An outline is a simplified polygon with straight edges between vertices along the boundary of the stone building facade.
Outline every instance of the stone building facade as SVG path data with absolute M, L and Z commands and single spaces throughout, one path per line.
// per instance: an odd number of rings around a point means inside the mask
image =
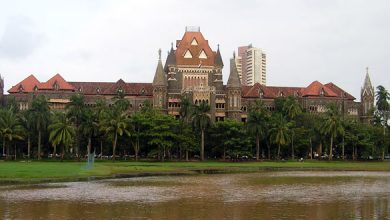
M 77 82 L 67 81 L 58 73 L 46 82 L 41 82 L 32 75 L 28 77 L 8 90 L 9 95 L 3 95 L 4 82 L 1 78 L 1 99 L 15 98 L 21 110 L 28 109 L 34 97 L 41 94 L 46 96 L 52 109 L 63 109 L 68 102 L 71 95 L 79 93 L 85 95 L 86 105 L 91 106 L 95 104 L 98 99 L 106 99 L 110 105 L 114 103 L 112 98 L 119 93 L 123 94 L 125 99 L 129 100 L 130 106 L 129 111 L 134 112 L 138 111 L 147 99 L 156 109 L 179 118 L 180 102 L 184 96 L 188 98 L 195 104 L 204 102 L 210 105 L 210 116 L 213 121 L 220 121 L 229 118 L 245 122 L 250 104 L 257 100 L 262 100 L 271 112 L 275 109 L 274 100 L 278 97 L 294 96 L 298 99 L 304 109 L 313 113 L 324 113 L 327 103 L 337 103 L 344 115 L 348 115 L 364 121 L 369 121 L 374 104 L 374 91 L 367 71 L 365 82 L 361 91 L 361 102 L 356 102 L 354 97 L 333 83 L 322 84 L 316 80 L 306 87 L 288 87 L 268 86 L 257 83 L 252 86 L 245 86 L 241 84 L 235 60 L 235 54 L 231 60 L 229 76 L 226 86 L 223 83 L 222 72 L 224 65 L 219 47 L 214 52 L 199 29 L 189 28 L 185 32 L 181 40 L 177 40 L 174 48 L 173 43 L 163 66 L 160 50 L 155 76 L 152 83 L 127 83 L 121 79 L 116 82 Z

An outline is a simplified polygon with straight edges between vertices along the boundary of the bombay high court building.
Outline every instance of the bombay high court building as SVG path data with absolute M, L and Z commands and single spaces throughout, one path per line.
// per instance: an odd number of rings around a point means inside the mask
M 222 121 L 228 119 L 232 119 L 244 122 L 247 120 L 249 106 L 257 100 L 262 100 L 266 108 L 271 111 L 275 110 L 274 100 L 279 97 L 295 96 L 305 111 L 313 113 L 321 113 L 326 111 L 326 106 L 330 103 L 336 103 L 344 114 L 362 121 L 367 121 L 370 117 L 374 103 L 374 90 L 367 71 L 361 91 L 361 102 L 357 102 L 353 96 L 333 83 L 322 84 L 321 82 L 314 81 L 306 87 L 290 87 L 268 86 L 257 83 L 252 86 L 242 86 L 234 58 L 230 62 L 229 76 L 226 85 L 223 84 L 223 72 L 224 64 L 219 47 L 213 50 L 198 28 L 186 28 L 183 37 L 172 46 L 166 58 L 165 66 L 163 65 L 160 52 L 155 75 L 152 83 L 137 83 L 125 82 L 121 79 L 115 82 L 79 82 L 67 81 L 58 73 L 45 82 L 41 82 L 32 74 L 8 90 L 8 95 L 3 94 L 4 81 L 1 81 L 1 97 L 4 103 L 12 97 L 16 100 L 21 110 L 27 110 L 35 96 L 44 95 L 48 101 L 51 109 L 64 109 L 66 104 L 70 102 L 70 97 L 75 94 L 84 94 L 86 106 L 93 106 L 98 99 L 106 99 L 109 104 L 113 104 L 113 98 L 120 93 L 130 102 L 129 111 L 136 112 L 140 110 L 146 101 L 152 103 L 154 108 L 178 118 L 182 97 L 188 97 L 195 105 L 204 102 L 210 105 L 210 116 L 213 121 Z

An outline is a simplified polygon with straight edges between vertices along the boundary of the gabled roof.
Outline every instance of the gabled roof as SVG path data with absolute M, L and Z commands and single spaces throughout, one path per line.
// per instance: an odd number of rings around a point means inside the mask
M 215 54 L 210 47 L 207 40 L 206 41 L 201 32 L 190 32 L 186 31 L 182 39 L 177 41 L 176 46 L 177 47 L 175 55 L 177 65 L 196 65 L 196 66 L 200 65 L 213 66 L 215 61 Z M 197 55 L 201 53 L 202 49 L 208 58 L 206 59 L 200 59 Z M 191 53 L 193 58 L 184 58 L 184 53 Z M 198 44 L 196 45 L 191 44 L 195 38 Z
M 318 81 L 314 81 L 307 87 L 302 90 L 302 95 L 303 97 L 310 96 L 320 96 L 333 97 L 337 97 L 337 94 L 327 87 L 322 84 Z
M 20 88 L 22 88 L 22 92 L 32 92 L 34 91 L 34 87 L 39 85 L 40 83 L 36 78 L 35 76 L 31 74 L 31 75 L 26 78 L 19 83 L 12 87 L 7 91 L 10 93 L 15 93 L 20 92 Z
M 325 84 L 326 87 L 330 89 L 335 93 L 336 93 L 338 97 L 343 98 L 345 98 L 351 100 L 355 100 L 355 97 L 348 93 L 347 92 L 336 85 L 334 83 L 330 82 L 330 83 Z
M 243 90 L 242 91 L 243 97 L 252 98 L 257 98 L 260 96 L 260 92 L 262 92 L 263 98 L 276 98 L 282 96 L 301 96 L 301 90 L 304 88 L 300 87 L 285 87 L 269 86 L 265 86 L 258 83 L 256 83 L 252 86 L 242 86 Z
M 60 91 L 61 90 L 75 90 L 75 89 L 72 85 L 65 81 L 63 77 L 59 74 L 58 73 L 46 82 L 45 83 L 41 83 L 38 85 L 38 89 L 41 90 L 51 90 L 53 89 L 55 84 L 57 84 Z
M 123 89 L 125 95 L 134 96 L 153 96 L 153 88 L 152 83 L 126 83 L 122 80 L 118 80 L 117 82 L 68 82 L 71 84 L 78 90 L 78 88 L 83 88 L 79 93 L 86 95 L 116 95 L 119 88 Z

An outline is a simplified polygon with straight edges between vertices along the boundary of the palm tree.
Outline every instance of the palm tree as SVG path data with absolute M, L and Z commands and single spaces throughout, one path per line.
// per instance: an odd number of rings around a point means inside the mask
M 271 138 L 272 142 L 278 145 L 278 150 L 277 157 L 279 161 L 280 159 L 280 149 L 281 145 L 286 145 L 289 141 L 289 125 L 290 125 L 282 115 L 276 113 L 274 116 L 274 121 L 272 125 L 272 127 L 270 131 L 271 135 Z
M 210 117 L 208 113 L 210 109 L 210 106 L 206 103 L 202 102 L 200 105 L 196 105 L 194 108 L 194 112 L 192 114 L 192 119 L 193 127 L 199 129 L 201 133 L 201 150 L 200 148 L 201 159 L 203 162 L 204 158 L 204 133 L 206 129 L 210 123 Z
M 291 124 L 291 126 L 295 127 L 295 118 L 302 113 L 301 105 L 299 104 L 297 99 L 295 97 L 291 96 L 287 98 L 286 101 L 283 106 L 283 110 L 288 118 Z M 294 128 L 292 128 L 291 133 L 291 156 L 294 161 L 295 154 L 294 156 L 294 134 L 295 136 Z
M 21 112 L 20 117 L 21 126 L 24 128 L 25 134 L 27 137 L 27 158 L 30 159 L 31 151 L 31 138 L 32 132 L 34 128 L 33 117 L 32 111 L 30 110 L 26 110 L 28 111 Z
M 66 114 L 61 112 L 56 112 L 54 115 L 52 124 L 48 127 L 48 128 L 50 132 L 49 136 L 49 140 L 55 147 L 58 146 L 62 146 L 61 160 L 63 160 L 64 155 L 67 150 L 72 143 L 73 139 L 76 134 L 75 128 L 72 123 L 68 117 L 66 117 Z M 56 150 L 55 149 L 53 154 L 55 157 L 56 151 Z
M 87 109 L 83 112 L 82 121 L 80 127 L 81 132 L 84 136 L 88 137 L 87 152 L 88 155 L 91 154 L 92 144 L 92 137 L 94 137 L 98 132 L 98 125 L 97 116 L 91 109 Z
M 76 155 L 79 159 L 80 139 L 80 134 L 81 134 L 80 130 L 80 126 L 82 122 L 82 119 L 83 113 L 85 109 L 85 100 L 83 95 L 79 94 L 75 94 L 70 97 L 70 101 L 66 107 L 67 113 L 68 113 L 68 117 L 70 117 L 72 122 L 74 123 L 76 130 L 76 145 L 75 147 Z
M 264 106 L 263 102 L 257 100 L 254 105 L 250 109 L 247 124 L 247 128 L 249 132 L 255 135 L 256 139 L 256 160 L 259 160 L 260 154 L 260 141 L 262 136 L 263 138 L 265 134 L 267 129 L 267 123 L 268 117 L 267 112 Z
M 38 160 L 42 159 L 41 158 L 41 145 L 42 133 L 46 128 L 50 110 L 46 99 L 43 95 L 39 95 L 41 96 L 36 97 L 32 102 L 31 112 L 35 126 L 35 127 L 38 132 Z
M 115 160 L 115 155 L 118 138 L 118 137 L 123 135 L 124 134 L 130 136 L 130 130 L 128 114 L 126 112 L 122 111 L 121 107 L 115 106 L 114 107 L 114 108 L 106 112 L 104 112 L 102 119 L 100 123 L 100 130 L 110 137 L 113 138 L 113 158 L 111 159 Z
M 11 144 L 13 140 L 23 140 L 23 134 L 22 136 L 23 131 L 23 127 L 20 125 L 19 120 L 17 116 L 12 110 L 13 109 L 6 109 L 1 112 L 0 116 L 0 127 L 3 139 L 3 152 L 4 150 L 6 145 L 6 141 L 7 141 Z M 7 159 L 9 155 L 10 154 L 9 149 L 9 145 L 7 148 Z M 16 150 L 15 152 L 15 160 L 16 158 Z M 4 151 L 3 154 L 5 153 Z
M 389 115 L 390 107 L 388 100 L 390 99 L 390 94 L 383 86 L 379 85 L 377 88 L 376 99 L 377 100 L 376 104 L 377 110 L 379 114 L 379 119 L 383 120 L 382 121 L 383 127 L 383 136 L 385 139 L 386 133 L 386 126 L 388 126 Z M 382 160 L 384 160 L 384 155 L 385 147 L 382 147 Z
M 335 138 L 336 138 L 338 134 L 344 134 L 344 130 L 339 110 L 335 104 L 328 105 L 328 109 L 325 116 L 325 120 L 321 127 L 321 131 L 326 135 L 330 136 L 329 160 L 332 160 L 333 156 L 333 142 Z

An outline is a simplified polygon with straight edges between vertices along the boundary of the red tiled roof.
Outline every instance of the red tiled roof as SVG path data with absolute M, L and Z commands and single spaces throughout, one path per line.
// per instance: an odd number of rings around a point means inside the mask
M 72 85 L 65 81 L 63 77 L 59 74 L 58 73 L 46 82 L 44 83 L 42 83 L 37 87 L 41 90 L 50 90 L 54 89 L 54 86 L 57 82 L 58 88 L 58 90 L 73 90 L 75 89 Z
M 182 39 L 177 41 L 177 49 L 175 54 L 176 56 L 176 61 L 177 65 L 198 65 L 200 64 L 208 66 L 213 66 L 214 64 L 216 52 L 212 51 L 209 45 L 207 39 L 206 41 L 201 32 L 185 32 L 185 33 Z M 207 59 L 200 59 L 199 56 L 201 54 L 202 50 L 206 53 Z M 189 50 L 193 58 L 184 58 L 184 54 Z M 194 38 L 198 45 L 191 45 Z
M 339 87 L 333 83 L 332 84 L 331 82 L 324 85 L 333 91 L 333 92 L 337 94 L 337 96 L 341 98 L 345 97 L 347 99 L 351 100 L 355 100 L 356 98 Z
M 26 78 L 22 81 L 9 89 L 8 92 L 10 93 L 27 92 L 33 92 L 35 86 L 39 86 L 40 82 L 37 80 L 35 76 L 31 74 L 31 75 Z
M 242 91 L 243 97 L 252 98 L 258 98 L 261 90 L 264 98 L 274 98 L 282 96 L 292 96 L 296 95 L 301 96 L 301 92 L 302 88 L 300 87 L 286 87 L 266 86 L 262 85 L 258 83 L 257 83 L 252 86 L 244 86 L 242 87 Z
M 337 94 L 330 89 L 319 82 L 317 81 L 313 81 L 308 87 L 303 89 L 302 92 L 302 96 L 319 96 L 323 95 L 321 94 L 322 90 L 324 92 L 323 96 L 328 97 L 337 97 Z
M 68 82 L 75 87 L 76 91 L 78 91 L 83 94 L 88 95 L 97 95 L 99 94 L 104 95 L 116 95 L 120 88 L 124 90 L 124 95 L 145 96 L 153 96 L 153 88 L 152 83 L 126 83 L 122 80 L 115 82 Z

